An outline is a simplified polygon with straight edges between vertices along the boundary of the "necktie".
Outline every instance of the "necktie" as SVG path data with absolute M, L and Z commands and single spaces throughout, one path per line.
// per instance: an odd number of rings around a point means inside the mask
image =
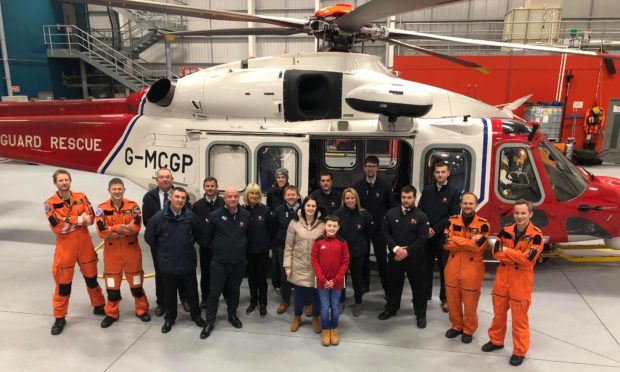
M 373 182 L 368 182 L 369 188 L 372 188 L 374 184 Z
M 294 215 L 295 211 L 294 208 L 289 208 L 289 213 L 293 215 Z
M 163 208 L 165 208 L 167 204 L 168 200 L 169 201 L 168 197 L 168 193 L 166 192 L 164 192 L 163 199 Z

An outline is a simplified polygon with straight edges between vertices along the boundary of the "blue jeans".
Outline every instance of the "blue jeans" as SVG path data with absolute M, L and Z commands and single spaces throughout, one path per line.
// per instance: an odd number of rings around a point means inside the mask
M 312 316 L 319 316 L 320 303 L 317 291 L 317 289 L 313 287 L 306 287 L 295 285 L 295 291 L 294 314 L 296 316 L 301 316 L 303 312 L 303 309 L 306 303 L 306 299 L 310 297 L 312 298 Z
M 336 290 L 332 289 L 319 289 L 318 292 L 321 306 L 320 311 L 320 320 L 322 329 L 336 329 L 338 326 L 340 307 L 340 298 L 342 290 L 340 289 Z M 330 309 L 331 311 L 331 317 L 330 314 Z

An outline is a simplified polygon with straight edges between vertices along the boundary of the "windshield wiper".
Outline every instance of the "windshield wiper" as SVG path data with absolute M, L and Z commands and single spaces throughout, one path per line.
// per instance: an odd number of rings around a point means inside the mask
M 591 180 L 594 180 L 595 178 L 594 174 L 593 174 L 587 170 L 584 166 L 580 166 L 581 169 L 586 173 L 587 173 Z

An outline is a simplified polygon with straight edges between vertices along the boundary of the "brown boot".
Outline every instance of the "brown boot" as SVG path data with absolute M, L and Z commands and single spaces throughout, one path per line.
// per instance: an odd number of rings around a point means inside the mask
M 319 317 L 317 316 L 313 316 L 312 319 L 312 327 L 314 332 L 318 334 L 319 333 L 321 333 L 321 329 Z
M 292 332 L 296 332 L 299 328 L 301 324 L 301 316 L 294 316 L 293 320 L 291 324 L 290 331 Z
M 330 346 L 331 335 L 330 331 L 332 330 L 328 330 L 324 329 L 323 331 L 322 329 L 322 335 L 321 342 L 323 346 Z
M 309 317 L 312 316 L 312 305 L 306 305 L 304 308 L 304 312 L 305 316 Z
M 282 314 L 288 310 L 289 304 L 287 303 L 282 303 L 278 306 L 277 310 L 277 314 Z
M 335 346 L 339 344 L 339 337 L 337 331 L 337 329 L 333 329 L 331 330 L 330 339 L 330 343 Z

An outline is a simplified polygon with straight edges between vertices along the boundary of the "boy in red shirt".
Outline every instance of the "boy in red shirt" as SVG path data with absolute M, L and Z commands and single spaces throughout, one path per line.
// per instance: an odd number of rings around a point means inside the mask
M 320 315 L 320 319 L 322 331 L 322 346 L 339 345 L 339 337 L 337 333 L 339 314 L 339 303 L 342 290 L 344 288 L 345 276 L 349 262 L 349 255 L 346 241 L 337 236 L 340 226 L 338 217 L 330 214 L 326 219 L 324 236 L 316 240 L 313 244 L 311 258 L 311 262 L 314 269 L 315 273 L 321 306 Z

